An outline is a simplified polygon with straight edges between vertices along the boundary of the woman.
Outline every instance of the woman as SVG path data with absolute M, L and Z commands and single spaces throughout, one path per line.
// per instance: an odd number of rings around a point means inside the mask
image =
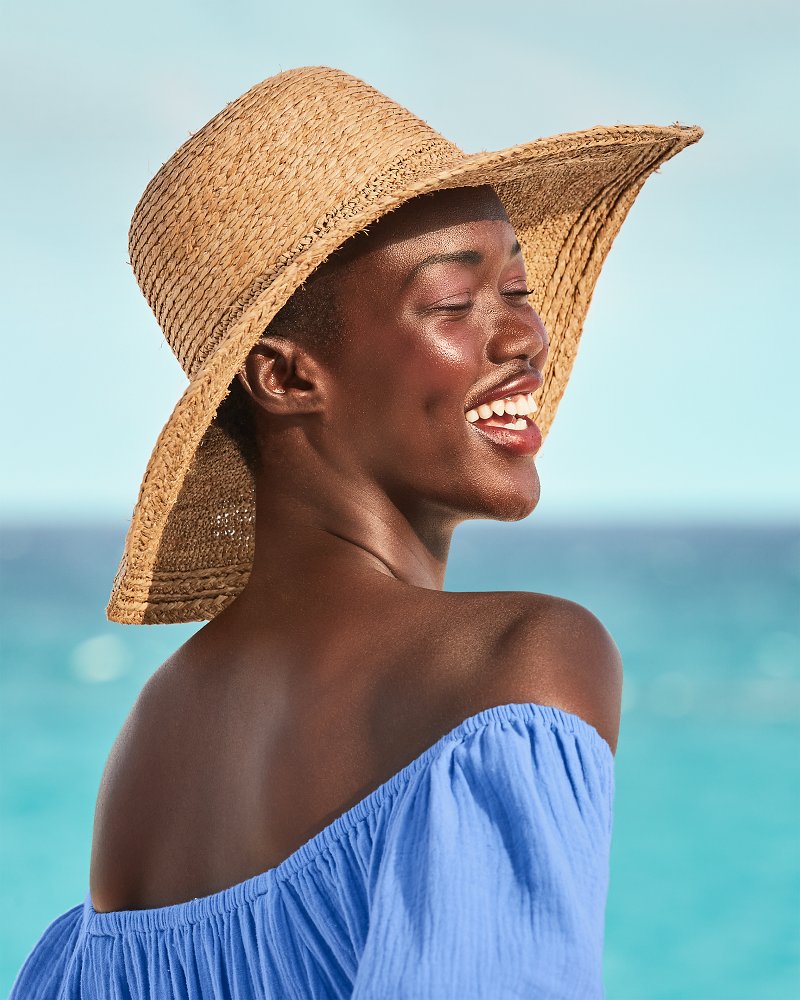
M 312 66 L 271 77 L 225 108 L 163 165 L 138 204 L 131 228 L 131 259 L 139 282 L 191 382 L 157 442 L 144 479 L 107 612 L 110 619 L 133 624 L 207 620 L 147 682 L 109 757 L 97 804 L 89 890 L 85 901 L 51 923 L 21 971 L 11 997 L 244 997 L 475 998 L 602 996 L 602 950 L 622 672 L 617 646 L 593 613 L 570 601 L 532 592 L 449 593 L 442 590 L 452 531 L 464 519 L 522 520 L 539 502 L 535 457 L 564 388 L 598 270 L 634 197 L 651 171 L 701 134 L 699 129 L 618 126 L 468 157 L 386 96 L 341 71 Z

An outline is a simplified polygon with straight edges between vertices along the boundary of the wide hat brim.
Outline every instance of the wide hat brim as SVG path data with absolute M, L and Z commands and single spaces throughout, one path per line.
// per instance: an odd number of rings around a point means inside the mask
M 528 142 L 498 151 L 468 154 L 381 197 L 331 232 L 315 235 L 312 250 L 289 264 L 242 313 L 194 373 L 158 437 L 144 474 L 106 611 L 109 620 L 127 624 L 181 623 L 210 620 L 235 599 L 248 580 L 254 551 L 255 485 L 249 468 L 236 442 L 214 421 L 217 410 L 250 351 L 276 313 L 319 264 L 349 238 L 414 196 L 446 188 L 492 185 L 502 201 L 522 247 L 532 302 L 547 328 L 550 342 L 536 420 L 545 439 L 567 384 L 598 275 L 614 239 L 644 182 L 659 166 L 703 135 L 701 127 L 677 125 L 603 126 Z

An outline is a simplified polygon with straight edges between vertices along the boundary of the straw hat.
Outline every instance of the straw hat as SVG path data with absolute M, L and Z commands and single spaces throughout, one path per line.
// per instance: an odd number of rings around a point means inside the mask
M 295 290 L 345 241 L 413 196 L 446 188 L 493 185 L 521 243 L 533 303 L 551 338 L 536 422 L 545 438 L 568 380 L 597 277 L 613 240 L 645 180 L 660 165 L 704 134 L 697 126 L 616 125 L 543 138 L 498 151 L 466 154 L 405 108 L 361 80 L 338 69 L 320 66 L 291 69 L 266 79 L 229 104 L 181 146 L 155 174 L 134 210 L 129 236 L 130 259 L 137 280 L 189 382 L 157 440 L 144 475 L 106 611 L 109 620 L 132 625 L 210 620 L 235 598 L 248 580 L 254 551 L 255 497 L 253 475 L 236 442 L 214 418 L 253 345 Z

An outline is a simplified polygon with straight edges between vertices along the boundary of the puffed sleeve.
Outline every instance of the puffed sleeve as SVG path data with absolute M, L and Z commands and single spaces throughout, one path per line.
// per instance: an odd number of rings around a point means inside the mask
M 81 928 L 83 905 L 77 905 L 59 916 L 50 923 L 32 949 L 16 976 L 8 1000 L 57 1000 L 64 995 L 65 984 Z
M 613 756 L 608 744 L 588 722 L 557 708 L 527 704 L 496 707 L 480 714 L 415 777 L 394 811 L 379 860 L 372 875 L 369 926 L 354 985 L 352 1000 L 568 1000 L 604 998 L 602 967 L 614 789 Z

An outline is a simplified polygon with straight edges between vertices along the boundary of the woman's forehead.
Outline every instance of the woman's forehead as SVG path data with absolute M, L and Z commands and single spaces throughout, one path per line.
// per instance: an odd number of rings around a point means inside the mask
M 500 220 L 508 221 L 504 206 L 493 188 L 487 186 L 446 189 L 419 196 L 406 202 L 394 211 L 381 218 L 371 229 L 373 235 L 386 238 L 404 238 L 475 221 Z
M 494 189 L 487 186 L 445 189 L 413 198 L 369 227 L 365 238 L 374 246 L 384 246 L 390 243 L 432 233 L 438 230 L 479 221 L 498 220 L 509 221 L 504 207 Z
M 475 222 L 492 221 L 509 222 L 504 206 L 493 188 L 486 186 L 445 189 L 415 197 L 379 219 L 340 247 L 323 265 L 325 269 L 351 265 L 366 258 L 370 258 L 380 251 L 416 239 L 427 244 L 440 231 Z

